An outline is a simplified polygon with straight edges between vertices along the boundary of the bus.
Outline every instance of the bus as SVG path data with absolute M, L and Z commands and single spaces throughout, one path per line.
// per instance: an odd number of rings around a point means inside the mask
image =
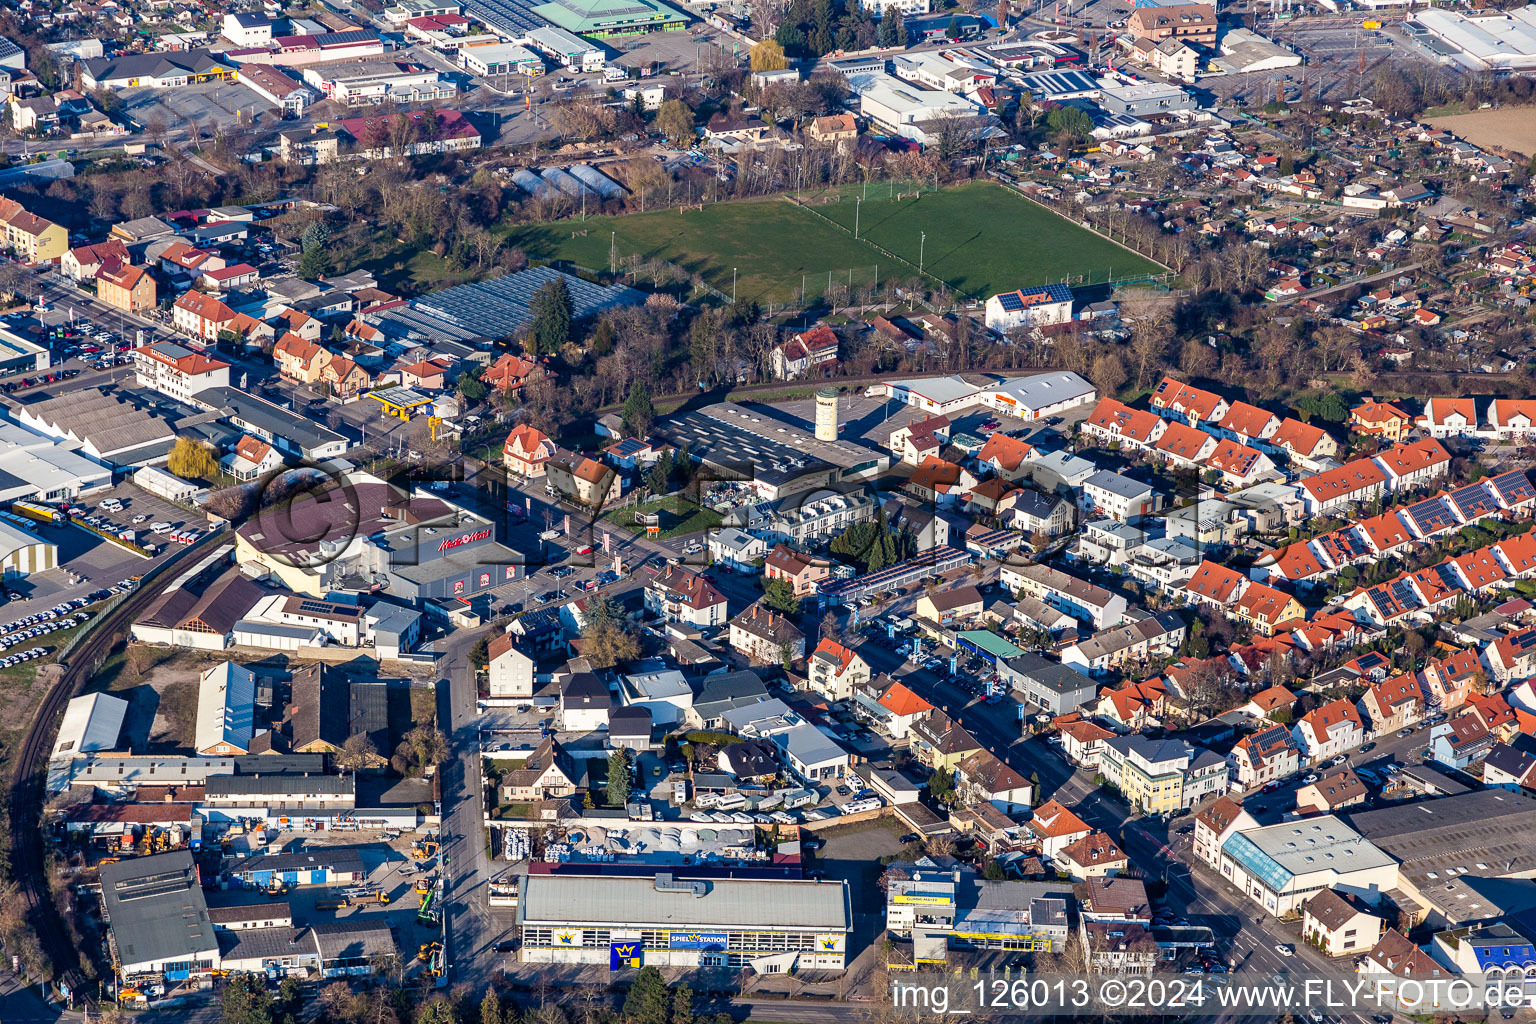
M 43 504 L 21 500 L 11 502 L 11 511 L 16 515 L 39 521 L 48 523 L 56 527 L 66 526 L 67 518 L 62 512 Z

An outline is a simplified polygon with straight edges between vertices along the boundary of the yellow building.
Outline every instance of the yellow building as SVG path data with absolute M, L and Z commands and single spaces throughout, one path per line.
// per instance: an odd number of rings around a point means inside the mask
M 1104 743 L 1100 756 L 1100 770 L 1106 780 L 1117 787 L 1132 806 L 1148 814 L 1169 814 L 1190 807 L 1203 796 L 1224 791 L 1227 775 L 1226 760 L 1213 752 L 1193 747 L 1179 740 L 1161 740 L 1139 735 L 1113 737 Z
M 4 226 L 3 244 L 6 249 L 29 263 L 60 259 L 68 249 L 68 236 L 65 228 L 29 212 L 19 203 L 8 198 L 0 198 L 0 226 Z
M 97 297 L 108 304 L 131 313 L 138 313 L 155 308 L 157 301 L 155 280 L 144 267 L 117 264 L 103 267 L 96 273 Z

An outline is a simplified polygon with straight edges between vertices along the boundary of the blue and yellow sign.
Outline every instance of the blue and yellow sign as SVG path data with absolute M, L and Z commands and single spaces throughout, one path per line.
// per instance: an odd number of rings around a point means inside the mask
M 726 950 L 728 943 L 728 933 L 672 932 L 669 935 L 669 948 L 673 950 Z
M 610 943 L 610 971 L 617 971 L 627 969 L 639 969 L 642 965 L 643 954 L 641 941 L 637 940 L 629 940 Z

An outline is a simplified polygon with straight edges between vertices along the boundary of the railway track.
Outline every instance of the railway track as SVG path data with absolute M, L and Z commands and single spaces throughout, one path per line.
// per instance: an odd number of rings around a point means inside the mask
M 52 962 L 55 977 L 64 983 L 72 995 L 83 992 L 87 981 L 79 966 L 81 952 L 76 949 L 49 891 L 46 875 L 46 860 L 41 820 L 47 776 L 47 757 L 56 728 L 66 704 L 85 684 L 109 653 L 117 634 L 132 618 L 164 590 L 162 584 L 172 578 L 170 568 L 211 549 L 224 539 L 223 532 L 213 533 L 161 565 L 147 586 L 141 585 L 108 614 L 87 627 L 88 633 L 62 663 L 63 670 L 42 701 L 14 761 L 10 797 L 11 851 L 9 872 L 29 905 L 28 917 L 46 957 Z

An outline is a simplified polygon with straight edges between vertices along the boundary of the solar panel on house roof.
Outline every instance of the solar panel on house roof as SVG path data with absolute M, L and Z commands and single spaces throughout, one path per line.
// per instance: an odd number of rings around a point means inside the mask
M 1393 598 L 1400 608 L 1406 610 L 1419 607 L 1420 601 L 1408 580 L 1396 580 L 1388 585 Z
M 1438 496 L 1412 506 L 1406 511 L 1422 534 L 1428 534 L 1454 528 L 1459 525 L 1459 521 L 1448 505 Z
M 1499 511 L 1500 507 L 1493 495 L 1482 482 L 1453 491 L 1448 497 L 1450 502 L 1460 514 L 1463 521 L 1470 521 L 1484 515 L 1488 515 Z
M 1524 471 L 1516 470 L 1498 476 L 1489 481 L 1492 487 L 1507 505 L 1513 505 L 1536 498 L 1536 489 L 1532 485 L 1529 477 Z
M 1021 311 L 1024 307 L 1019 295 L 1015 292 L 1004 293 L 999 296 L 999 302 L 1003 310 L 1008 312 Z

